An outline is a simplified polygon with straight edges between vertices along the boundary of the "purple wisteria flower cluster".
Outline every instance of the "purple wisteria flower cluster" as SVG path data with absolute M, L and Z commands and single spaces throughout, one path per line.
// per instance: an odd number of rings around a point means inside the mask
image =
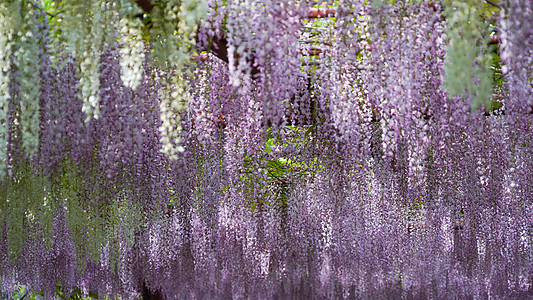
M 0 52 L 0 298 L 14 299 L 20 289 L 46 299 L 76 296 L 161 299 L 366 299 L 533 298 L 533 1 L 379 1 L 353 0 L 331 1 L 212 0 L 38 1 L 10 0 L 0 5 Z

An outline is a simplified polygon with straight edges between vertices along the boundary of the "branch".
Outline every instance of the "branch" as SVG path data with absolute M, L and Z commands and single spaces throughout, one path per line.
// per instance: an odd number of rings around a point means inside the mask
M 331 46 L 331 43 L 325 41 L 309 40 L 298 40 L 299 43 L 308 44 L 320 44 L 328 46 Z
M 57 15 L 52 14 L 47 11 L 41 6 L 36 5 L 33 1 L 29 1 L 29 4 L 36 9 L 41 11 L 42 12 L 43 12 L 51 18 L 55 18 L 56 16 Z
M 319 55 L 324 52 L 323 50 L 315 48 L 311 48 L 306 51 L 301 50 L 300 53 L 301 55 L 306 56 L 315 56 Z
M 208 50 L 214 55 L 227 63 L 229 62 L 228 55 L 228 42 L 225 36 L 220 37 L 216 36 L 214 36 L 212 40 L 212 47 Z
M 501 6 L 495 2 L 491 0 L 485 0 L 486 3 L 491 5 L 499 9 L 501 9 Z

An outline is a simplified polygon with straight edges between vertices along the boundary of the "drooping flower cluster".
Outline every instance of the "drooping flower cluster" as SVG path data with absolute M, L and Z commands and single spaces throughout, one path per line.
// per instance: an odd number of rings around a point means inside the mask
M 502 17 L 500 21 L 501 27 L 500 32 L 501 42 L 501 58 L 505 65 L 502 69 L 502 76 L 506 76 L 509 78 L 508 83 L 509 98 L 506 105 L 510 113 L 518 114 L 531 113 L 533 102 L 533 87 L 529 78 L 533 71 L 531 56 L 533 50 L 531 46 L 533 44 L 531 24 L 533 24 L 533 18 L 530 12 L 532 11 L 532 3 L 525 1 L 509 1 L 501 10 Z M 528 85 L 528 79 L 530 84 Z
M 104 3 L 79 0 L 66 2 L 64 9 L 66 13 L 64 23 L 69 30 L 63 31 L 65 38 L 68 42 L 70 53 L 76 58 L 79 65 L 80 87 L 80 97 L 83 101 L 83 112 L 87 114 L 87 121 L 94 117 L 98 119 L 100 98 L 99 63 L 100 58 L 98 53 L 102 50 L 105 32 L 104 29 L 105 23 L 104 12 L 106 8 Z M 89 17 L 87 14 L 89 11 L 93 13 Z
M 3 25 L 0 30 L 0 126 L 0 178 L 3 179 L 6 174 L 7 144 L 8 134 L 8 115 L 10 95 L 9 83 L 11 79 L 11 59 L 13 44 L 12 40 L 16 29 L 18 28 L 20 21 L 16 20 L 17 18 L 10 14 L 17 3 L 13 2 L 8 5 L 8 3 L 4 3 L 0 4 L 0 20 Z
M 160 107 L 162 123 L 160 128 L 162 148 L 162 152 L 166 154 L 173 159 L 177 159 L 177 154 L 184 151 L 180 136 L 182 130 L 181 119 L 181 114 L 190 100 L 185 79 L 187 71 L 185 65 L 191 62 L 191 58 L 195 54 L 194 41 L 198 21 L 205 15 L 205 2 L 166 0 L 153 9 L 153 25 L 149 32 L 154 40 L 152 44 L 154 54 L 153 58 L 157 65 L 166 70 L 162 76 L 162 81 L 167 90 L 161 90 L 161 103 Z
M 122 73 L 121 77 L 124 85 L 135 90 L 139 84 L 142 76 L 142 67 L 145 56 L 145 51 L 142 30 L 143 22 L 138 18 L 125 17 L 120 20 L 121 32 L 121 42 L 124 46 L 120 50 L 122 57 L 121 61 Z
M 39 87 L 40 83 L 39 77 L 40 65 L 39 48 L 38 44 L 40 40 L 35 12 L 29 3 L 23 7 L 23 11 L 28 11 L 24 16 L 22 21 L 23 25 L 18 34 L 19 41 L 16 44 L 16 49 L 14 53 L 14 66 L 17 71 L 16 79 L 18 82 L 18 88 L 16 100 L 14 103 L 19 114 L 22 138 L 22 147 L 25 153 L 29 157 L 34 156 L 38 149 L 39 141 L 38 141 L 40 125 L 39 124 L 40 115 L 39 110 Z
M 47 299 L 74 296 L 183 299 L 268 298 L 530 298 L 533 294 L 533 182 L 533 118 L 531 112 L 531 4 L 515 0 L 489 9 L 472 1 L 377 1 L 347 0 L 330 3 L 241 0 L 215 1 L 71 1 L 57 1 L 58 8 L 51 11 L 31 1 L 0 4 L 0 69 L 0 298 L 8 298 L 29 290 Z M 488 48 L 485 22 L 497 27 L 500 45 Z M 152 3 L 140 20 L 135 3 Z

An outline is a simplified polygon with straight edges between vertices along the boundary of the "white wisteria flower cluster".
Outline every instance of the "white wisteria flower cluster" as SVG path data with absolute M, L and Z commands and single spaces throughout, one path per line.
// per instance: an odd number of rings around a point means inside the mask
M 14 28 L 16 28 L 15 19 L 11 13 L 14 2 L 10 4 L 5 2 L 0 3 L 0 25 L 0 179 L 4 178 L 6 174 L 6 166 L 5 161 L 7 157 L 6 153 L 7 149 L 8 121 L 8 113 L 10 93 L 9 89 L 10 73 L 10 58 L 12 54 L 12 40 Z
M 120 22 L 120 30 L 121 34 L 120 39 L 122 46 L 120 50 L 121 58 L 120 64 L 122 69 L 121 78 L 125 86 L 129 87 L 136 90 L 142 78 L 143 62 L 145 58 L 145 51 L 144 42 L 142 36 L 142 30 L 143 22 L 138 18 L 132 18 L 128 17 L 123 17 Z
M 150 34 L 153 39 L 152 44 L 155 62 L 165 69 L 172 69 L 172 72 L 167 73 L 167 80 L 162 81 L 166 88 L 161 93 L 161 119 L 162 123 L 159 129 L 161 134 L 162 152 L 166 154 L 172 159 L 176 159 L 178 153 L 183 152 L 184 148 L 180 144 L 179 136 L 182 130 L 180 123 L 180 114 L 187 106 L 190 96 L 186 90 L 187 85 L 182 72 L 186 72 L 184 66 L 190 62 L 195 53 L 195 34 L 198 22 L 206 13 L 206 4 L 201 1 L 187 1 L 167 0 L 162 3 L 162 9 L 156 6 L 153 12 L 153 24 Z
M 153 58 L 161 67 L 176 68 L 180 68 L 190 62 L 191 56 L 195 54 L 195 34 L 198 27 L 198 21 L 206 15 L 206 4 L 202 1 L 188 1 L 166 0 L 159 6 L 155 6 L 151 14 L 153 23 L 150 33 L 154 57 Z
M 173 160 L 177 159 L 178 153 L 183 152 L 184 148 L 180 144 L 181 141 L 180 134 L 182 130 L 180 113 L 187 108 L 190 96 L 188 92 L 183 84 L 184 80 L 181 74 L 177 74 L 173 76 L 169 76 L 171 79 L 164 82 L 167 88 L 161 90 L 161 100 L 160 104 L 161 116 L 161 125 L 159 129 L 162 138 L 160 139 L 162 146 L 161 152 L 165 153 L 169 158 Z
M 19 33 L 19 37 L 17 45 L 18 47 L 14 53 L 14 59 L 15 65 L 18 70 L 17 80 L 19 85 L 18 99 L 20 104 L 20 118 L 22 137 L 22 146 L 26 155 L 30 157 L 34 156 L 38 149 L 39 144 L 40 116 L 40 107 L 39 103 L 40 95 L 40 74 L 39 70 L 40 64 L 37 60 L 39 59 L 38 38 L 37 40 L 38 30 L 35 23 L 34 10 L 28 9 L 28 13 L 24 17 L 24 25 Z
M 79 63 L 79 87 L 81 91 L 80 97 L 83 101 L 82 111 L 86 113 L 88 122 L 92 118 L 98 118 L 100 110 L 100 96 L 99 92 L 100 86 L 99 76 L 100 56 L 100 52 L 104 38 L 105 10 L 106 8 L 105 3 L 91 2 L 80 0 L 71 0 L 65 4 L 65 10 L 66 14 L 64 20 L 65 27 L 69 29 L 65 31 L 65 37 L 70 47 L 71 54 L 76 58 Z M 89 11 L 93 12 L 91 18 L 87 18 L 86 14 Z
M 84 48 L 88 50 L 80 54 L 80 76 L 81 95 L 83 102 L 82 111 L 87 114 L 87 122 L 91 117 L 98 118 L 100 110 L 100 96 L 99 92 L 100 88 L 100 82 L 99 78 L 100 74 L 99 70 L 100 60 L 99 54 L 101 45 L 104 38 L 103 23 L 104 25 L 103 15 L 105 7 L 101 7 L 101 5 L 95 4 L 93 8 L 94 9 L 91 29 L 85 41 L 86 44 Z

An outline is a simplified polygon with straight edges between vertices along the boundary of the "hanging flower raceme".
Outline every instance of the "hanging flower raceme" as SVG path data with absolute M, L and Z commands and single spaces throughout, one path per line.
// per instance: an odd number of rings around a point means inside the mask
M 527 1 L 510 1 L 500 7 L 500 11 L 501 17 L 500 22 L 501 58 L 504 64 L 501 76 L 508 78 L 509 99 L 505 102 L 506 110 L 513 114 L 524 114 L 531 113 L 533 104 L 533 87 L 530 79 L 533 69 L 531 60 L 533 49 L 533 17 L 531 13 L 532 9 L 531 3 Z
M 474 10 L 475 1 L 378 1 L 346 0 L 320 4 L 309 1 L 210 0 L 205 2 L 168 0 L 80 1 L 45 1 L 44 9 L 34 1 L 0 1 L 0 116 L 0 268 L 0 299 L 31 297 L 34 290 L 45 298 L 164 298 L 169 299 L 284 298 L 530 298 L 533 293 L 532 227 L 533 155 L 532 116 L 529 112 L 531 79 L 529 3 L 512 0 L 502 4 L 500 25 L 502 58 L 506 67 L 499 93 L 506 105 L 501 114 L 470 109 L 483 101 L 487 83 L 482 81 L 485 49 L 479 16 Z M 457 66 L 462 50 L 471 59 L 463 72 Z M 135 1 L 146 9 L 141 22 L 136 15 Z M 207 53 L 193 57 L 199 43 Z M 465 82 L 454 81 L 453 73 Z
M 110 49 L 101 55 L 101 61 L 102 65 L 100 69 L 102 91 L 100 92 L 101 98 L 101 117 L 94 123 L 97 134 L 103 136 L 99 140 L 99 153 L 101 166 L 109 179 L 114 178 L 120 178 L 129 167 L 134 156 L 132 152 L 133 151 L 134 137 L 137 133 L 135 129 L 135 110 L 136 106 L 133 102 L 133 92 L 124 88 L 123 76 L 117 77 L 118 73 L 124 75 L 123 62 L 123 57 L 118 57 L 116 48 Z M 116 63 L 120 59 L 120 65 Z M 114 130 L 109 131 L 110 127 Z M 142 76 L 141 72 L 138 76 Z
M 121 19 L 120 22 L 121 29 L 120 30 L 121 35 L 120 42 L 123 46 L 120 50 L 122 72 L 121 77 L 124 85 L 133 89 L 136 90 L 141 80 L 143 71 L 142 68 L 145 55 L 145 51 L 142 30 L 143 22 L 138 18 L 133 18 L 128 16 Z
M 180 135 L 182 131 L 181 118 L 181 112 L 185 110 L 190 100 L 189 93 L 184 85 L 183 75 L 173 75 L 163 75 L 168 76 L 167 79 L 162 80 L 166 87 L 165 89 L 161 90 L 160 95 L 161 102 L 160 103 L 161 119 L 162 123 L 159 129 L 161 136 L 161 143 L 163 148 L 160 150 L 174 160 L 177 159 L 177 155 L 185 150 L 181 144 L 180 146 L 181 139 Z
M 190 113 L 192 120 L 193 126 L 190 130 L 194 132 L 193 136 L 197 137 L 200 144 L 209 147 L 213 144 L 216 144 L 216 139 L 218 138 L 219 130 L 217 127 L 217 119 L 221 113 L 220 111 L 221 107 L 217 107 L 216 97 L 211 97 L 212 91 L 207 87 L 210 83 L 207 76 L 209 66 L 203 66 L 195 75 L 196 79 L 193 83 L 192 89 L 194 90 L 193 94 L 191 95 L 193 100 L 190 104 Z
M 337 131 L 336 135 L 340 143 L 346 145 L 345 151 L 356 156 L 360 161 L 370 150 L 370 142 L 372 115 L 372 109 L 367 92 L 367 83 L 370 79 L 365 80 L 371 73 L 369 61 L 368 41 L 369 33 L 368 17 L 366 13 L 369 7 L 360 1 L 348 1 L 338 8 L 336 26 L 332 39 L 334 44 L 332 47 L 326 47 L 326 52 L 323 56 L 323 63 L 316 75 L 316 81 L 331 87 L 321 95 L 322 105 L 330 107 L 332 121 Z
M 87 115 L 86 122 L 93 118 L 98 118 L 100 96 L 99 92 L 100 86 L 99 74 L 100 56 L 99 54 L 103 47 L 104 35 L 106 2 L 99 3 L 95 2 L 81 0 L 67 1 L 64 5 L 66 13 L 64 21 L 65 25 L 69 30 L 62 32 L 68 42 L 69 51 L 77 61 L 79 68 L 78 74 L 79 78 L 80 97 L 83 101 L 82 111 Z M 90 19 L 87 15 L 91 13 Z
M 26 12 L 22 21 L 24 25 L 18 33 L 19 39 L 16 45 L 17 49 L 14 53 L 14 58 L 15 66 L 18 70 L 17 80 L 19 89 L 17 98 L 20 109 L 20 119 L 22 138 L 22 147 L 26 155 L 30 158 L 34 156 L 38 150 L 39 140 L 38 141 L 39 134 L 40 108 L 39 101 L 40 83 L 39 76 L 40 72 L 39 51 L 39 34 L 36 22 L 40 22 L 36 17 L 34 9 L 30 4 L 26 4 L 23 8 Z
M 181 134 L 180 113 L 187 107 L 189 100 L 185 78 L 188 71 L 186 65 L 191 62 L 195 51 L 195 42 L 194 37 L 199 21 L 205 14 L 205 2 L 166 0 L 153 9 L 153 25 L 149 33 L 153 39 L 151 43 L 156 64 L 163 69 L 166 74 L 162 76 L 166 90 L 161 92 L 161 114 L 162 124 L 160 128 L 162 148 L 162 152 L 168 155 L 171 159 L 176 159 L 178 153 L 184 151 L 179 135 Z
M 372 8 L 373 21 L 370 30 L 371 51 L 369 56 L 373 61 L 371 69 L 362 73 L 369 79 L 364 81 L 367 85 L 368 95 L 373 112 L 373 118 L 379 119 L 382 131 L 379 138 L 383 154 L 394 168 L 403 168 L 404 162 L 408 170 L 409 186 L 415 191 L 423 193 L 426 182 L 426 169 L 431 140 L 431 133 L 441 114 L 446 114 L 443 107 L 435 111 L 443 100 L 441 89 L 441 75 L 443 71 L 443 22 L 439 10 L 425 5 L 420 7 L 416 4 L 408 4 L 403 7 L 385 5 Z
M 0 23 L 4 24 L 0 27 L 0 180 L 4 178 L 6 174 L 8 129 L 9 125 L 8 121 L 9 101 L 11 94 L 9 87 L 9 83 L 11 79 L 11 62 L 14 43 L 13 42 L 13 38 L 16 31 L 20 25 L 20 21 L 16 16 L 18 15 L 13 11 L 17 11 L 17 2 L 14 1 L 10 3 L 5 2 L 0 4 Z
M 261 93 L 265 127 L 271 127 L 276 131 L 289 123 L 289 107 L 294 105 L 294 99 L 300 92 L 299 86 L 300 80 L 303 75 L 300 62 L 298 39 L 301 25 L 298 19 L 304 10 L 297 4 L 287 1 L 231 1 L 223 11 L 227 11 L 226 36 L 228 40 L 228 46 L 227 53 L 231 84 L 236 88 L 243 86 L 243 81 L 250 77 L 258 82 Z
M 49 175 L 55 174 L 60 166 L 65 154 L 65 129 L 66 125 L 64 111 L 66 107 L 70 104 L 68 98 L 60 95 L 72 87 L 69 86 L 62 91 L 53 82 L 59 77 L 58 70 L 53 67 L 50 41 L 49 20 L 43 7 L 36 11 L 36 18 L 43 21 L 37 23 L 39 28 L 40 60 L 40 110 L 39 159 L 44 174 Z

